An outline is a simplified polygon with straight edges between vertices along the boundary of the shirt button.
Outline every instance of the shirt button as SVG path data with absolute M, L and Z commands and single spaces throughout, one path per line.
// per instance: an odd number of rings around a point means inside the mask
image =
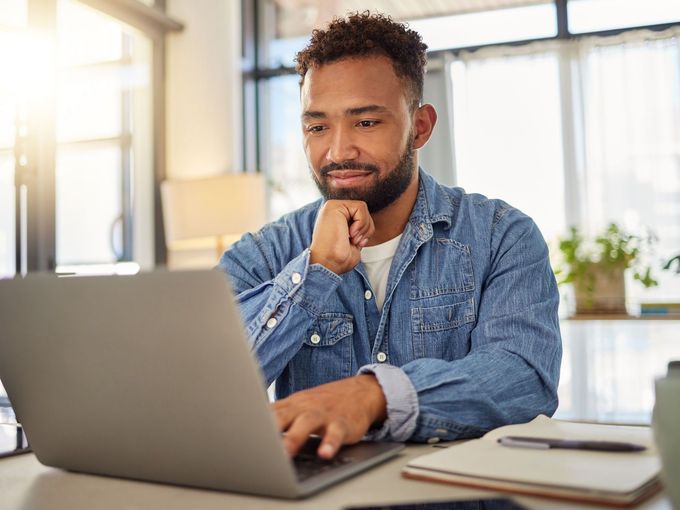
M 267 321 L 266 325 L 268 329 L 270 329 L 274 328 L 277 324 L 277 319 L 273 317 L 272 317 Z
M 318 334 L 314 334 L 310 337 L 310 341 L 314 344 L 318 344 L 320 342 L 321 338 Z
M 387 357 L 387 355 L 383 352 L 379 352 L 377 355 L 377 361 L 381 363 L 386 361 Z
M 364 294 L 364 296 L 366 300 L 370 300 L 371 299 L 373 295 L 371 291 L 370 290 L 366 290 Z
M 435 444 L 439 442 L 440 440 L 440 438 L 438 437 L 432 437 L 427 440 L 428 445 L 429 444 Z
M 291 277 L 292 282 L 295 284 L 297 284 L 301 282 L 301 277 L 300 273 L 296 272 L 294 272 Z

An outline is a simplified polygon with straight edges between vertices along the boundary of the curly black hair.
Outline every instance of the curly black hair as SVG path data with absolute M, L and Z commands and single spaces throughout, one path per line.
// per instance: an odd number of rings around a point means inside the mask
M 420 35 L 403 24 L 392 20 L 390 16 L 366 11 L 351 13 L 345 18 L 335 18 L 330 22 L 325 30 L 315 29 L 307 46 L 296 55 L 296 71 L 301 76 L 301 85 L 308 70 L 346 58 L 383 55 L 391 60 L 396 75 L 406 82 L 409 89 L 412 108 L 416 108 L 422 98 L 424 74 L 427 61 L 426 54 L 427 45 L 423 43 Z

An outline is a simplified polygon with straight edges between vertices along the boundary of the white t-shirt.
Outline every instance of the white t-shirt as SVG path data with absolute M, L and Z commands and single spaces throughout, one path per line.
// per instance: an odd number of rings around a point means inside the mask
M 361 260 L 365 267 L 367 275 L 375 296 L 377 306 L 381 310 L 385 299 L 386 289 L 389 273 L 393 258 L 397 250 L 402 235 L 400 235 L 384 243 L 369 247 L 364 247 L 361 251 Z

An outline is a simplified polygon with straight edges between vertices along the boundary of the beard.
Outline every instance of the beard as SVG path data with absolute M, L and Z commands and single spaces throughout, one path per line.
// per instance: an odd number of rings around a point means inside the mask
M 409 186 L 415 169 L 413 164 L 414 160 L 413 137 L 409 136 L 407 144 L 396 166 L 383 178 L 378 180 L 372 185 L 350 189 L 352 188 L 331 189 L 328 183 L 328 173 L 335 170 L 355 170 L 368 171 L 376 174 L 380 171 L 376 165 L 349 161 L 341 163 L 332 163 L 321 168 L 319 179 L 312 170 L 311 175 L 323 197 L 327 200 L 333 199 L 340 200 L 359 200 L 365 202 L 370 213 L 375 213 L 387 207 L 400 197 Z

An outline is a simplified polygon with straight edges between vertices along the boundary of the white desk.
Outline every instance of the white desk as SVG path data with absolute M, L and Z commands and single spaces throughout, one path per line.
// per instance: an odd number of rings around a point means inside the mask
M 445 500 L 463 498 L 494 497 L 492 493 L 403 479 L 398 471 L 410 458 L 431 451 L 432 446 L 408 446 L 400 457 L 308 499 L 300 501 L 285 501 L 190 489 L 67 473 L 40 465 L 32 454 L 0 460 L 0 509 L 38 510 L 109 509 L 230 509 L 340 509 L 348 505 Z M 668 359 L 680 359 L 680 321 L 563 321 L 562 325 L 565 355 L 563 359 L 558 418 L 591 421 L 648 423 L 653 401 L 653 378 L 664 374 Z M 572 508 L 576 505 L 535 498 L 515 498 L 529 508 L 553 509 Z M 637 508 L 671 510 L 670 502 L 661 494 Z M 603 508 L 578 506 L 578 508 Z
M 500 497 L 498 493 L 478 491 L 447 485 L 401 479 L 399 472 L 410 458 L 433 451 L 430 445 L 411 445 L 397 458 L 304 500 L 290 501 L 184 488 L 71 473 L 42 466 L 32 454 L 0 459 L 0 509 L 35 510 L 109 510 L 134 509 L 183 510 L 199 508 L 203 510 L 300 509 L 339 510 L 349 505 L 428 501 L 444 501 L 454 499 L 474 499 L 482 497 Z M 516 501 L 531 509 L 553 510 L 571 508 L 601 508 L 537 498 L 517 497 Z M 665 495 L 660 494 L 636 508 L 648 510 L 673 510 Z

